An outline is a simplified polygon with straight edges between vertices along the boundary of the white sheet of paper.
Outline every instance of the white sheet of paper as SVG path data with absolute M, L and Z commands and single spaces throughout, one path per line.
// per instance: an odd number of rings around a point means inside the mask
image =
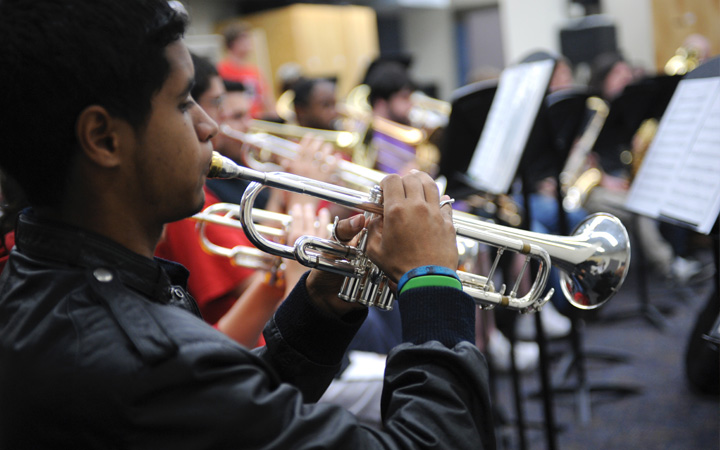
M 491 105 L 487 120 L 469 166 L 467 174 L 474 183 L 481 189 L 491 193 L 502 194 L 508 192 L 514 177 L 540 106 L 546 92 L 554 67 L 554 60 L 545 60 L 536 62 L 519 64 L 504 70 L 498 83 L 498 89 Z
M 641 167 L 633 183 L 625 206 L 630 210 L 654 218 L 665 218 L 683 223 L 701 233 L 709 233 L 717 218 L 720 207 L 720 77 L 681 80 L 660 122 L 656 136 L 648 149 Z

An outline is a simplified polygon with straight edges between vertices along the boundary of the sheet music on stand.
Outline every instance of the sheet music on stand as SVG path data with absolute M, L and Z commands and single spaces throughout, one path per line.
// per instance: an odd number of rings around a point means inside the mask
M 681 80 L 660 122 L 656 136 L 648 149 L 638 173 L 632 185 L 625 205 L 627 209 L 657 219 L 687 227 L 704 234 L 711 232 L 720 210 L 720 76 L 700 78 L 686 78 Z
M 481 190 L 495 194 L 507 193 L 514 178 L 529 136 L 550 81 L 555 63 L 552 59 L 523 63 L 504 70 L 499 81 L 497 91 L 493 100 L 486 122 L 467 171 L 467 181 Z

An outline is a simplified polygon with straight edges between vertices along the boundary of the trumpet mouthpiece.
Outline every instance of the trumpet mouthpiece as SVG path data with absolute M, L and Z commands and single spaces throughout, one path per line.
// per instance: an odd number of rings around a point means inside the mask
M 237 177 L 237 165 L 233 162 L 219 153 L 214 151 L 212 155 L 212 160 L 207 175 L 208 178 L 232 178 Z
M 217 178 L 221 174 L 222 170 L 223 163 L 222 158 L 217 152 L 213 152 L 210 166 L 208 171 L 207 178 Z
M 266 177 L 265 173 L 240 166 L 230 159 L 215 151 L 214 151 L 212 155 L 210 166 L 207 173 L 207 178 L 216 178 L 223 179 L 240 178 L 247 181 L 265 183 L 266 181 Z

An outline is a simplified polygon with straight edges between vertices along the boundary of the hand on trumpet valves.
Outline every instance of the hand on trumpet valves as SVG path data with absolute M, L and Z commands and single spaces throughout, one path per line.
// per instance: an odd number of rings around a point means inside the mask
M 365 310 L 365 306 L 359 303 L 351 303 L 341 300 L 338 296 L 345 277 L 325 271 L 312 269 L 307 279 L 306 287 L 310 297 L 319 308 L 327 312 L 340 316 L 355 310 Z M 357 245 L 357 235 L 365 228 L 366 222 L 364 215 L 359 214 L 350 218 L 337 221 L 333 232 L 338 240 L 353 246 Z M 307 221 L 305 225 L 315 229 L 320 233 L 327 228 L 329 221 L 329 215 L 325 217 L 321 210 L 317 223 L 314 218 L 314 214 L 303 214 L 294 206 L 294 213 L 302 215 L 303 219 Z M 325 236 L 323 233 L 317 236 Z M 324 222 L 327 218 L 328 222 Z
M 455 229 L 453 224 L 450 198 L 446 195 L 441 198 L 434 180 L 425 172 L 414 171 L 402 177 L 398 175 L 389 175 L 382 182 L 384 216 L 373 218 L 368 225 L 369 235 L 367 249 L 368 256 L 392 281 L 397 282 L 406 272 L 417 267 L 428 265 L 435 265 L 457 270 L 458 262 L 458 254 Z

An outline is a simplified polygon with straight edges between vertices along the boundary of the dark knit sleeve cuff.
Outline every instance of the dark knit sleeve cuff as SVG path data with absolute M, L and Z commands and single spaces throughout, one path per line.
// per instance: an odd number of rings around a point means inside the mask
M 340 317 L 328 313 L 317 308 L 310 298 L 306 286 L 306 280 L 309 272 L 306 272 L 297 284 L 288 297 L 281 305 L 274 315 L 274 322 L 286 343 L 313 362 L 328 365 L 336 364 L 341 361 L 346 349 L 367 316 L 367 309 L 357 310 Z
M 433 340 L 438 341 L 449 348 L 452 348 L 461 341 L 466 341 L 475 344 L 475 304 L 471 297 L 456 288 L 431 286 L 406 290 L 399 298 L 400 312 L 402 319 L 403 341 L 415 344 L 420 344 Z

